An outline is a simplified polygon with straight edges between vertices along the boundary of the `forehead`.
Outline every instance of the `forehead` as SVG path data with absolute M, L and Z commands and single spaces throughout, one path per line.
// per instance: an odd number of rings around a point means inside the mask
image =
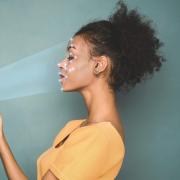
M 89 48 L 88 44 L 85 42 L 83 38 L 79 36 L 76 36 L 72 38 L 68 41 L 67 50 L 73 50 L 79 52 L 88 52 Z

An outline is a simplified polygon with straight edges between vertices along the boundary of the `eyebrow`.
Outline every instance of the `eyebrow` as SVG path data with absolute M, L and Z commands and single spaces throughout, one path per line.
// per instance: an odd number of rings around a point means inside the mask
M 76 47 L 74 46 L 68 45 L 66 49 L 68 52 L 70 48 L 76 49 Z

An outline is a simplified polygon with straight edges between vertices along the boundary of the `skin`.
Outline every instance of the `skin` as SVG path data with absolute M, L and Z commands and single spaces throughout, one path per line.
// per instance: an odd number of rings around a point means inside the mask
M 70 61 L 67 57 L 58 63 L 59 71 L 68 77 L 60 82 L 64 92 L 70 92 L 75 91 L 79 92 L 82 96 L 85 102 L 88 111 L 88 115 L 85 122 L 82 126 L 90 126 L 91 124 L 105 122 L 111 122 L 112 124 L 117 130 L 122 138 L 124 143 L 124 138 L 125 140 L 123 127 L 120 115 L 117 108 L 116 96 L 114 92 L 109 87 L 107 82 L 107 78 L 109 75 L 109 73 L 111 62 L 110 58 L 106 56 L 90 57 L 90 51 L 91 45 L 85 41 L 81 36 L 76 36 L 70 41 L 68 46 L 71 45 L 68 49 L 68 51 L 73 58 Z M 0 155 L 8 178 L 15 180 L 26 180 L 28 179 L 16 161 L 12 153 L 4 135 L 3 130 L 3 121 L 0 113 Z M 58 179 L 49 169 L 42 179 L 43 180 L 56 180 Z
M 107 80 L 109 73 L 111 62 L 110 58 L 106 56 L 102 56 L 96 57 L 91 58 L 90 54 L 90 50 L 91 46 L 89 43 L 85 42 L 81 36 L 75 36 L 71 42 L 76 49 L 72 48 L 68 51 L 78 57 L 72 60 L 72 63 L 69 63 L 67 68 L 67 60 L 65 59 L 57 65 L 61 72 L 69 77 L 60 83 L 62 87 L 63 85 L 64 92 L 68 92 L 75 91 L 79 92 L 82 96 L 85 102 L 88 111 L 87 124 L 85 125 L 90 125 L 94 123 L 98 123 L 106 121 L 111 122 L 116 128 L 124 140 L 124 135 L 122 123 L 120 116 L 118 112 L 116 98 L 117 100 L 115 93 L 110 89 L 108 85 Z M 73 66 L 74 70 L 69 73 L 68 68 L 72 68 Z M 95 75 L 94 70 L 98 71 L 98 76 Z

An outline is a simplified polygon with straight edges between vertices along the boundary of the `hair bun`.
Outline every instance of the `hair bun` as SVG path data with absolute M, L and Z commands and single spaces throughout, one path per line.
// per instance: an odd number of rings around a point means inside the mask
M 140 82 L 150 75 L 159 70 L 162 64 L 162 61 L 165 61 L 164 57 L 160 55 L 159 49 L 163 44 L 157 37 L 150 20 L 143 16 L 135 9 L 129 10 L 124 2 L 121 0 L 117 2 L 116 11 L 106 20 L 102 20 L 89 23 L 76 32 L 75 35 L 81 35 L 85 40 L 89 42 L 93 45 L 90 51 L 91 55 L 98 56 L 105 55 L 111 58 L 111 65 L 112 65 L 108 80 L 108 83 L 113 90 L 128 90 L 133 87 Z

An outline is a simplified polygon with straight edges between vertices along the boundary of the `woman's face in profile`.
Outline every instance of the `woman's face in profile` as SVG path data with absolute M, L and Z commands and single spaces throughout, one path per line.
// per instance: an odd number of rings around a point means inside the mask
M 73 91 L 80 90 L 87 87 L 87 86 L 91 85 L 94 78 L 93 71 L 93 62 L 90 58 L 89 48 L 90 48 L 86 42 L 85 42 L 81 36 L 75 36 L 74 38 L 69 41 L 67 48 L 67 55 L 59 64 L 58 62 L 58 66 L 60 69 L 60 74 L 64 75 L 64 77 L 59 76 L 61 85 L 63 90 L 66 91 Z

